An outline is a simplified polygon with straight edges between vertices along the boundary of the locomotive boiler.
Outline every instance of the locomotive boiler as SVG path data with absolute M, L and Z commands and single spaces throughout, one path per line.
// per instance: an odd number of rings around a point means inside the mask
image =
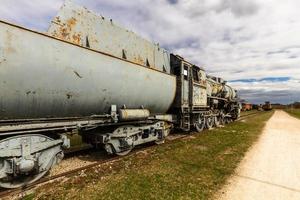
M 0 21 L 0 187 L 9 188 L 20 187 L 38 180 L 63 159 L 65 149 L 70 146 L 69 135 L 80 134 L 85 142 L 97 147 L 104 148 L 109 154 L 125 155 L 131 151 L 134 146 L 148 142 L 163 143 L 165 139 L 173 128 L 188 131 L 195 129 L 199 132 L 205 128 L 209 128 L 235 120 L 239 115 L 239 104 L 236 92 L 221 79 L 207 75 L 205 70 L 187 61 L 180 56 L 171 54 L 157 44 L 154 44 L 119 26 L 114 22 L 67 1 L 52 22 L 47 33 L 38 32 L 5 22 Z

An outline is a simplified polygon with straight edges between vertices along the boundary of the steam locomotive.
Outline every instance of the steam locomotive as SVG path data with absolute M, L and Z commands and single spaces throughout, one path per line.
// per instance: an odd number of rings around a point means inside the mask
M 200 132 L 205 128 L 209 128 L 235 120 L 239 117 L 240 109 L 236 91 L 228 85 L 223 79 L 207 75 L 205 70 L 189 62 L 177 55 L 172 54 L 160 47 L 115 24 L 112 20 L 108 20 L 70 2 L 66 2 L 52 22 L 47 33 L 41 33 L 2 21 L 0 21 L 0 187 L 7 188 L 16 188 L 35 182 L 46 174 L 54 165 L 59 163 L 64 157 L 64 150 L 70 146 L 69 136 L 73 134 L 80 134 L 85 142 L 105 149 L 109 154 L 126 155 L 137 145 L 149 142 L 162 143 L 173 128 L 188 132 L 194 129 Z

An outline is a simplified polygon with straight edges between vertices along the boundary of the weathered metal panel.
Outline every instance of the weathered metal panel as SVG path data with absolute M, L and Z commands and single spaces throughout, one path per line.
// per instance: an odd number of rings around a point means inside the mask
M 183 97 L 182 101 L 183 101 L 182 103 L 186 105 L 189 105 L 189 82 L 185 80 L 183 82 L 183 86 L 182 89 L 183 87 L 182 95 L 182 99 Z
M 151 113 L 165 113 L 170 106 L 174 98 L 176 89 L 176 84 L 175 77 L 164 73 L 128 62 L 78 46 L 52 38 L 48 36 L 5 23 L 0 22 L 0 58 L 3 58 L 0 62 L 0 119 L 11 118 L 60 117 L 81 116 L 108 113 L 112 104 L 116 104 L 119 108 L 125 104 L 127 108 L 138 108 L 142 106 L 146 109 L 149 109 Z
M 224 90 L 224 98 L 231 100 L 231 101 L 235 99 L 237 95 L 236 94 L 235 90 L 231 87 L 229 85 L 225 85 Z
M 224 85 L 221 84 L 210 78 L 208 78 L 207 81 L 208 85 L 207 83 L 207 94 L 210 96 L 216 96 L 221 93 L 224 89 Z
M 154 44 L 142 38 L 136 34 L 117 25 L 114 21 L 110 20 L 91 12 L 85 8 L 81 7 L 70 2 L 66 1 L 55 18 L 54 18 L 48 31 L 49 35 L 83 46 L 88 47 L 95 50 L 104 52 L 121 58 L 125 58 L 130 61 L 143 65 L 153 68 L 170 73 L 170 56 L 168 52 L 162 48 L 160 48 L 158 44 Z
M 193 88 L 193 106 L 207 106 L 207 97 L 206 88 L 202 87 L 203 86 L 194 85 Z
M 200 69 L 198 73 L 199 81 L 198 83 L 194 82 L 193 87 L 193 106 L 207 106 L 207 80 L 206 73 L 204 70 Z

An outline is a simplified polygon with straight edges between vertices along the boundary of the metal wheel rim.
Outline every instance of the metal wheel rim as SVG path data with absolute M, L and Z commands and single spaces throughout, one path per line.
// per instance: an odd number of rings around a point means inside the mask
M 196 127 L 197 132 L 202 132 L 205 126 L 206 121 L 204 117 L 201 119 L 201 116 L 199 116 L 198 119 L 195 124 L 195 129 Z
M 218 127 L 221 125 L 221 117 L 215 116 L 214 118 L 215 126 Z
M 224 119 L 224 124 L 229 124 L 229 120 L 226 116 Z
M 165 139 L 161 139 L 163 140 L 157 140 L 156 139 L 155 144 L 160 145 L 164 143 L 165 141 Z
M 209 130 L 210 129 L 213 127 L 214 121 L 212 117 L 208 117 L 206 120 L 206 126 Z
M 162 139 L 157 140 L 156 139 L 155 144 L 159 145 L 165 143 L 165 137 L 169 135 L 170 131 L 170 129 L 166 130 L 167 134 L 164 134 Z
M 119 156 L 126 156 L 127 155 L 132 151 L 133 147 L 130 147 L 130 148 L 124 151 L 120 152 L 116 152 L 115 154 Z
M 23 187 L 31 184 L 35 182 L 44 176 L 51 168 L 55 160 L 53 157 L 50 162 L 49 162 L 47 166 L 47 170 L 45 170 L 45 171 L 35 175 L 32 177 L 26 177 L 19 182 L 21 183 L 13 183 L 9 182 L 5 183 L 2 183 L 0 179 L 0 187 L 4 188 L 13 189 Z
M 219 116 L 220 125 L 224 125 L 225 124 L 225 120 L 223 116 Z

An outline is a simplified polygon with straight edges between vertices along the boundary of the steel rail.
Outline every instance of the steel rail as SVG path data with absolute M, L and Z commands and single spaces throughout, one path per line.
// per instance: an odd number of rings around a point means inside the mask
M 248 117 L 262 113 L 264 111 L 256 111 L 258 112 L 246 114 L 242 116 L 241 116 L 235 121 L 238 121 L 248 118 Z

